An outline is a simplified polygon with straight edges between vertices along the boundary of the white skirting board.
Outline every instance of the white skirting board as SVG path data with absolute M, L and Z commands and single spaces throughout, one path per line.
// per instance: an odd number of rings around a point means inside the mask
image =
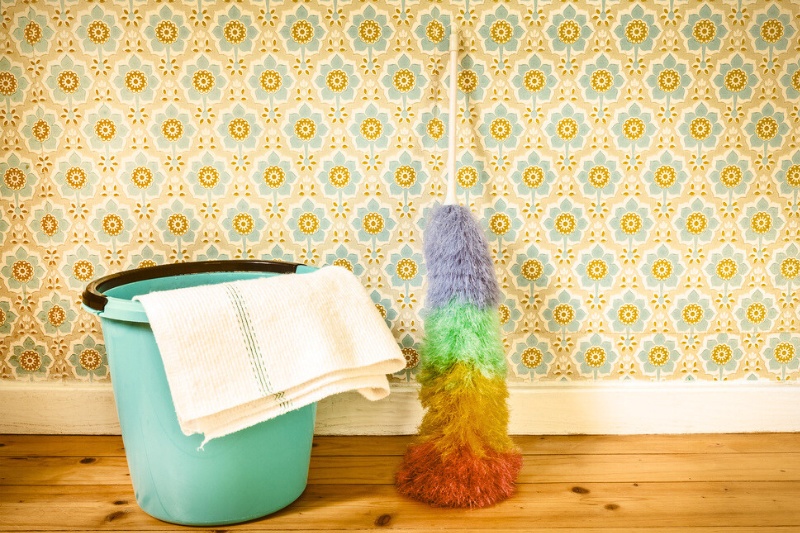
M 627 383 L 592 384 L 544 384 L 522 387 L 510 387 L 511 420 L 509 429 L 511 434 L 630 434 L 748 432 L 800 432 L 800 384 L 738 382 L 721 383 Z M 7 383 L 0 383 L 0 433 L 47 434 L 120 434 L 111 385 Z M 384 435 L 415 433 L 422 414 L 415 387 L 398 387 L 385 400 L 370 402 L 353 392 L 329 398 L 319 403 L 316 430 L 319 435 L 369 434 Z

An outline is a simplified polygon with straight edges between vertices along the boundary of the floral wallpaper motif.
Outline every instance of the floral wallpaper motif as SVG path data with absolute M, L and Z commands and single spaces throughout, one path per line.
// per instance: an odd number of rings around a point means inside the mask
M 800 375 L 800 210 L 800 3 L 669 0 L 635 2 L 522 0 L 494 2 L 395 0 L 244 1 L 240 2 L 121 0 L 102 2 L 50 0 L 3 3 L 0 30 L 1 199 L 0 210 L 0 377 L 7 380 L 109 380 L 105 348 L 97 321 L 79 308 L 79 293 L 89 280 L 116 271 L 179 261 L 245 258 L 269 258 L 343 266 L 358 275 L 399 342 L 409 366 L 395 380 L 412 381 L 418 369 L 426 274 L 421 239 L 429 207 L 444 196 L 443 176 L 447 138 L 447 41 L 454 24 L 460 30 L 458 133 L 458 195 L 485 225 L 503 292 L 500 314 L 512 382 L 608 380 L 796 380 Z

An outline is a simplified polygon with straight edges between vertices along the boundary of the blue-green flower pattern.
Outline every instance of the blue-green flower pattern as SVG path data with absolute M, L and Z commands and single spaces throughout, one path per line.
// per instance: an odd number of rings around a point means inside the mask
M 319 18 L 316 14 L 310 13 L 305 6 L 300 6 L 294 14 L 287 17 L 283 26 L 280 31 L 288 50 L 292 52 L 300 51 L 301 56 L 300 61 L 300 69 L 303 70 L 307 68 L 306 57 L 306 51 L 313 52 L 319 50 L 325 31 L 319 23 Z
M 529 301 L 533 298 L 535 289 L 546 287 L 555 271 L 555 268 L 546 252 L 539 250 L 531 245 L 526 252 L 518 254 L 515 262 L 510 269 L 511 273 L 516 276 L 518 286 L 523 287 L 527 287 L 529 292 L 527 295 Z
M 519 17 L 515 14 L 509 12 L 505 5 L 501 5 L 492 13 L 488 13 L 485 18 L 478 32 L 483 41 L 484 46 L 487 52 L 498 52 L 497 68 L 501 71 L 505 69 L 506 63 L 503 56 L 504 52 L 510 53 L 515 51 L 524 32 L 523 28 L 519 23 Z
M 261 64 L 257 64 L 253 69 L 253 73 L 249 80 L 250 87 L 254 90 L 254 94 L 258 100 L 266 99 L 269 104 L 269 118 L 273 120 L 276 118 L 275 102 L 284 102 L 288 97 L 289 91 L 294 86 L 294 80 L 290 74 L 286 65 L 275 60 L 275 58 L 270 56 Z
M 784 225 L 784 221 L 777 206 L 771 205 L 769 201 L 762 196 L 754 205 L 749 205 L 745 210 L 745 216 L 739 219 L 739 224 L 743 231 L 746 242 L 757 244 L 757 252 L 761 255 L 763 242 L 772 242 L 777 238 L 778 232 Z
M 785 70 L 786 73 L 780 78 L 781 84 L 785 87 L 787 98 L 791 100 L 796 100 L 800 99 L 800 60 L 799 62 L 787 64 Z M 796 113 L 794 116 L 800 118 Z
M 322 147 L 327 135 L 329 128 L 323 120 L 322 115 L 304 103 L 297 112 L 289 114 L 286 124 L 283 130 L 292 148 L 303 150 L 303 157 L 302 161 L 304 166 L 310 166 L 311 161 L 309 155 L 309 149 L 317 150 Z
M 497 240 L 497 253 L 498 257 L 503 257 L 504 253 L 503 242 L 513 242 L 516 238 L 517 232 L 522 226 L 522 221 L 519 217 L 516 209 L 507 205 L 503 199 L 499 199 L 493 205 L 486 208 L 483 212 L 486 227 L 488 231 L 487 238 Z
M 727 34 L 728 30 L 723 23 L 723 15 L 713 12 L 710 6 L 706 4 L 698 12 L 693 14 L 688 17 L 687 23 L 683 28 L 682 33 L 687 40 L 689 50 L 701 49 L 700 69 L 706 69 L 706 51 L 715 51 L 719 50 L 723 39 Z
M 406 362 L 406 367 L 394 374 L 406 382 L 410 382 L 419 371 L 421 366 L 420 363 L 420 356 L 419 347 L 411 335 L 405 334 L 400 340 L 399 345 Z
M 713 288 L 718 289 L 722 288 L 722 302 L 729 302 L 729 290 L 735 290 L 740 288 L 750 268 L 743 254 L 739 252 L 728 242 L 720 249 L 711 254 L 705 270 L 708 275 L 709 285 Z
M 328 62 L 322 66 L 320 74 L 315 78 L 315 83 L 325 101 L 334 100 L 334 118 L 340 119 L 342 111 L 340 105 L 341 102 L 351 102 L 355 97 L 360 81 L 353 65 L 345 62 L 341 56 L 337 54 Z
M 725 101 L 732 100 L 731 111 L 731 116 L 734 118 L 738 117 L 739 109 L 739 104 L 748 101 L 752 96 L 754 89 L 758 82 L 758 78 L 754 72 L 754 66 L 750 63 L 746 63 L 741 55 L 737 54 L 732 57 L 730 61 L 720 65 L 719 74 L 714 78 L 714 82 L 718 89 L 720 99 Z
M 730 373 L 735 371 L 738 367 L 739 363 L 743 356 L 743 353 L 740 347 L 739 340 L 736 336 L 725 333 L 720 333 L 715 337 L 709 338 L 705 344 L 705 348 L 701 354 L 705 370 L 710 374 L 716 374 L 719 381 L 723 381 L 725 373 Z
M 552 185 L 556 179 L 556 174 L 553 170 L 550 161 L 541 158 L 535 151 L 531 151 L 527 158 L 518 161 L 516 167 L 516 172 L 512 174 L 512 179 L 517 185 L 516 187 L 519 194 L 526 197 L 530 194 L 530 202 L 529 207 L 531 212 L 536 211 L 536 199 L 538 195 L 541 198 L 547 196 L 550 191 Z
M 613 365 L 617 360 L 619 356 L 615 350 L 612 342 L 597 333 L 595 333 L 581 344 L 575 356 L 576 361 L 581 374 L 591 375 L 595 381 L 601 376 L 610 374 L 613 368 Z
M 12 249 L 8 249 L 3 263 L 4 265 L 0 271 L 8 288 L 13 291 L 21 289 L 24 301 L 27 302 L 28 291 L 36 289 L 41 281 L 41 279 L 45 272 L 45 269 L 39 265 L 39 258 L 29 253 L 25 248 L 20 246 L 12 253 Z
M 102 104 L 95 113 L 88 114 L 86 122 L 83 129 L 84 134 L 91 148 L 95 150 L 103 150 L 107 156 L 113 151 L 116 152 L 120 151 L 124 148 L 127 135 L 130 130 L 121 114 L 114 112 L 108 105 Z M 153 128 L 157 130 L 159 126 L 154 124 Z M 188 115 L 186 119 L 188 122 Z
M 465 205 L 471 205 L 470 196 L 479 197 L 483 194 L 486 184 L 489 180 L 490 176 L 485 167 L 483 160 L 475 158 L 471 152 L 466 151 L 456 163 L 456 189 L 459 194 L 463 191 L 465 198 Z
M 628 256 L 632 258 L 633 250 L 633 242 L 640 243 L 645 242 L 648 238 L 650 229 L 654 226 L 654 222 L 646 205 L 640 205 L 635 199 L 630 198 L 625 204 L 617 207 L 614 211 L 614 215 L 610 222 L 610 227 L 613 229 L 616 242 L 621 243 L 627 243 L 627 248 Z
M 59 244 L 65 241 L 70 224 L 65 213 L 62 208 L 55 206 L 48 200 L 42 208 L 35 211 L 29 225 L 30 230 L 35 236 L 37 242 Z
M 117 24 L 113 14 L 109 13 L 107 14 L 100 5 L 96 5 L 89 13 L 82 16 L 80 20 L 80 24 L 76 31 L 77 36 L 81 39 L 81 44 L 87 53 L 97 53 L 100 68 L 104 71 L 106 60 L 103 56 L 104 52 L 110 56 L 115 50 L 119 39 L 122 34 L 122 30 Z
M 617 143 L 620 148 L 630 148 L 630 166 L 636 166 L 635 162 L 637 158 L 636 152 L 637 148 L 644 150 L 649 148 L 653 136 L 657 129 L 653 119 L 652 114 L 643 109 L 638 104 L 634 104 L 626 111 L 620 112 L 618 118 L 610 130 L 616 135 Z
M 800 276 L 800 249 L 796 243 L 793 243 L 783 250 L 776 254 L 773 261 L 768 268 L 776 287 L 782 286 L 786 286 L 786 294 L 787 300 L 791 305 L 794 301 L 793 285 Z
M 586 317 L 586 311 L 582 308 L 580 300 L 576 297 L 572 297 L 566 290 L 561 290 L 556 298 L 550 298 L 542 313 L 543 317 L 547 324 L 548 331 L 555 333 L 561 332 L 561 342 L 562 348 L 566 343 L 566 333 L 579 331 L 581 324 Z
M 707 330 L 711 321 L 715 315 L 710 300 L 704 297 L 695 290 L 691 290 L 685 297 L 677 298 L 675 306 L 671 314 L 672 319 L 676 326 L 678 332 L 688 332 L 689 336 L 689 344 L 694 344 L 695 340 L 695 333 L 702 333 Z
M 49 369 L 53 361 L 52 357 L 47 353 L 46 347 L 36 342 L 32 337 L 27 336 L 22 343 L 14 346 L 11 357 L 8 359 L 9 363 L 19 378 L 26 378 L 30 380 L 46 378 Z
M 220 14 L 217 18 L 212 34 L 217 40 L 219 48 L 224 52 L 233 51 L 233 56 L 232 70 L 236 71 L 241 68 L 239 52 L 249 52 L 253 50 L 258 31 L 252 23 L 252 16 L 242 13 L 238 6 L 234 5 L 226 12 Z
M 313 252 L 312 243 L 317 243 L 321 242 L 325 239 L 326 231 L 330 228 L 331 224 L 330 220 L 326 217 L 324 209 L 316 206 L 311 200 L 306 200 L 301 206 L 293 209 L 289 223 L 295 243 L 306 242 L 306 251 L 305 255 L 307 260 L 313 259 Z
M 594 157 L 584 160 L 582 170 L 578 175 L 578 179 L 583 183 L 583 192 L 589 197 L 594 197 L 595 201 L 594 205 L 596 213 L 602 213 L 601 198 L 604 196 L 611 196 L 615 193 L 618 183 L 622 180 L 622 175 L 617 166 L 617 161 L 609 157 L 604 152 L 597 152 Z
M 643 343 L 641 351 L 637 354 L 637 358 L 641 363 L 643 371 L 646 375 L 655 375 L 656 381 L 660 381 L 662 375 L 671 375 L 675 370 L 680 357 L 680 353 L 677 348 L 675 341 L 660 333 Z
M 260 210 L 256 207 L 252 206 L 244 199 L 240 199 L 238 203 L 226 211 L 226 217 L 222 224 L 223 228 L 227 231 L 228 240 L 232 245 L 241 242 L 241 257 L 247 259 L 250 255 L 248 247 L 248 242 L 252 244 L 259 241 L 262 231 L 265 227 L 266 223 L 260 214 Z
M 357 170 L 355 161 L 348 159 L 346 155 L 342 152 L 336 152 L 334 156 L 324 161 L 319 174 L 319 179 L 324 185 L 324 190 L 326 194 L 336 197 L 335 205 L 337 212 L 341 213 L 344 209 L 345 205 L 343 198 L 344 194 L 349 198 L 353 196 L 357 190 L 357 185 L 360 178 L 360 174 Z
M 711 180 L 714 184 L 714 192 L 721 196 L 727 196 L 727 201 L 726 208 L 730 209 L 733 199 L 733 195 L 742 196 L 746 193 L 749 185 L 753 178 L 753 172 L 750 167 L 749 160 L 742 157 L 732 150 L 724 159 L 720 159 L 715 163 L 714 170 L 711 174 Z
M 705 104 L 702 103 L 697 106 L 695 110 L 687 112 L 678 130 L 682 137 L 685 148 L 688 149 L 696 148 L 696 166 L 702 166 L 702 148 L 712 148 L 716 146 L 719 134 L 723 131 L 723 126 L 718 114 L 710 110 Z
M 408 115 L 408 105 L 420 99 L 427 79 L 423 73 L 423 68 L 421 64 L 412 61 L 406 54 L 400 56 L 396 62 L 390 62 L 386 68 L 386 73 L 382 78 L 382 83 L 387 92 L 390 101 L 395 102 L 399 100 L 401 103 L 401 117 L 405 119 Z
M 91 382 L 95 379 L 101 379 L 108 376 L 108 364 L 106 350 L 104 344 L 97 343 L 91 336 L 86 336 L 83 341 L 74 345 L 71 354 L 68 359 L 76 376 L 80 379 L 87 379 Z
M 272 152 L 267 156 L 262 158 L 256 167 L 252 177 L 256 184 L 259 192 L 262 197 L 272 195 L 272 210 L 277 211 L 281 206 L 279 198 L 284 198 L 290 194 L 291 188 L 296 176 L 289 161 L 283 158 L 276 152 Z
M 131 198 L 141 201 L 140 210 L 144 210 L 148 198 L 158 197 L 165 179 L 165 177 L 156 160 L 152 159 L 144 152 L 138 152 L 134 157 L 125 163 L 121 177 L 125 182 L 125 190 Z
M 786 195 L 792 195 L 792 212 L 798 212 L 798 192 L 800 189 L 800 151 L 796 151 L 790 159 L 785 159 L 781 164 L 780 169 L 777 173 L 777 178 L 781 192 Z
M 390 237 L 392 229 L 396 226 L 396 222 L 392 219 L 387 208 L 383 207 L 373 198 L 368 202 L 366 206 L 357 209 L 357 216 L 353 222 L 353 227 L 356 229 L 359 239 L 363 242 L 371 243 L 370 253 L 373 259 L 377 257 L 377 242 L 384 243 L 388 241 Z
M 592 33 L 591 27 L 587 22 L 586 16 L 577 12 L 573 5 L 568 5 L 563 12 L 554 16 L 552 24 L 547 28 L 547 34 L 551 41 L 553 49 L 558 52 L 566 51 L 566 57 L 564 65 L 566 70 L 572 69 L 572 51 L 579 52 L 584 50 L 588 38 Z
M 369 104 L 363 112 L 358 112 L 354 114 L 354 119 L 349 129 L 357 147 L 360 149 L 369 149 L 368 167 L 376 167 L 375 149 L 384 149 L 388 147 L 389 141 L 395 130 L 394 126 L 390 123 L 387 113 L 380 112 L 378 107 L 373 104 Z
M 775 51 L 785 50 L 795 32 L 794 28 L 791 24 L 791 20 L 789 15 L 785 13 L 781 13 L 780 8 L 773 3 L 765 13 L 760 13 L 755 20 L 755 24 L 750 27 L 750 33 L 753 37 L 756 50 L 768 50 L 768 57 L 767 68 L 771 69 L 774 65 L 774 60 L 773 56 Z
M 597 243 L 589 252 L 582 254 L 580 262 L 577 266 L 577 271 L 579 280 L 582 287 L 593 290 L 592 301 L 598 306 L 600 302 L 600 295 L 599 290 L 601 287 L 605 289 L 612 287 L 617 276 L 620 271 L 620 268 L 613 253 L 604 249 Z
M 562 166 L 567 168 L 571 167 L 570 148 L 573 146 L 582 146 L 585 137 L 589 132 L 591 128 L 586 124 L 585 115 L 581 112 L 577 110 L 570 104 L 567 104 L 558 111 L 553 112 L 549 121 L 545 128 L 545 132 L 549 138 L 552 147 L 556 150 L 564 149 L 564 154 L 562 162 Z
M 631 290 L 627 290 L 622 296 L 614 299 L 610 302 L 611 306 L 607 313 L 611 331 L 628 335 L 632 332 L 640 332 L 644 330 L 648 320 L 652 314 L 643 298 L 637 297 L 636 293 Z
M 410 152 L 403 152 L 398 159 L 391 161 L 387 166 L 387 171 L 384 178 L 389 184 L 389 191 L 396 198 L 402 197 L 402 211 L 408 214 L 410 207 L 409 194 L 416 198 L 422 191 L 423 184 L 426 180 L 427 176 L 422 163 L 419 159 L 414 157 Z
M 377 290 L 373 290 L 370 294 L 371 299 L 375 305 L 377 310 L 386 323 L 389 328 L 393 328 L 393 323 L 399 313 L 393 308 L 393 304 L 391 299 L 383 297 Z
M 6 300 L 0 300 L 0 333 L 7 335 L 12 331 L 12 326 L 18 315 L 11 310 L 11 303 Z
M 618 98 L 620 88 L 624 85 L 624 78 L 620 73 L 620 66 L 616 63 L 612 63 L 605 54 L 601 54 L 597 59 L 587 64 L 585 69 L 585 73 L 580 77 L 579 82 L 583 88 L 585 97 L 589 100 L 598 100 L 598 105 L 596 109 L 596 114 L 599 119 L 605 117 L 605 110 L 604 103 L 613 102 Z
M 177 244 L 176 255 L 178 259 L 184 258 L 184 246 L 194 243 L 197 231 L 200 227 L 200 222 L 195 215 L 194 209 L 189 206 L 185 206 L 181 201 L 176 199 L 167 207 L 162 209 L 160 217 L 156 225 L 160 231 L 164 242 L 174 242 Z
M 421 44 L 422 49 L 427 52 L 444 52 L 448 50 L 451 27 L 451 17 L 447 14 L 442 13 L 438 7 L 434 7 L 429 13 L 424 14 L 416 28 L 414 33 L 419 40 Z
M 382 52 L 386 50 L 390 39 L 395 31 L 387 23 L 387 17 L 383 14 L 378 14 L 372 5 L 368 5 L 364 11 L 353 18 L 352 25 L 348 28 L 347 33 L 353 43 L 353 49 L 359 52 L 367 51 L 366 70 L 370 71 L 374 69 L 373 52 Z
M 23 55 L 36 54 L 43 54 L 47 52 L 50 40 L 54 33 L 53 29 L 48 26 L 46 17 L 42 14 L 37 14 L 33 8 L 29 8 L 27 15 L 20 16 L 12 33 L 20 50 Z
M 409 245 L 404 245 L 397 253 L 391 254 L 388 262 L 386 266 L 386 271 L 392 280 L 393 285 L 404 287 L 400 295 L 402 297 L 404 304 L 409 304 L 414 296 L 411 288 L 417 288 L 421 286 L 427 272 L 423 260 L 422 254 L 414 251 Z
M 664 303 L 664 289 L 673 289 L 677 287 L 685 268 L 682 263 L 680 255 L 662 243 L 655 251 L 650 253 L 645 256 L 641 269 L 643 276 L 643 280 L 646 287 L 659 290 L 658 299 L 659 304 Z
M 713 241 L 716 229 L 719 225 L 719 220 L 715 215 L 713 206 L 704 202 L 699 198 L 695 198 L 689 205 L 685 205 L 681 208 L 679 216 L 676 221 L 676 227 L 683 242 L 691 242 L 696 253 L 698 243 L 705 243 Z
M 332 254 L 327 254 L 325 258 L 325 263 L 329 265 L 337 266 L 345 268 L 351 272 L 356 276 L 361 276 L 365 270 L 364 266 L 360 264 L 358 255 L 349 251 L 344 245 L 340 244 Z
M 672 54 L 668 54 L 661 63 L 654 63 L 651 75 L 647 77 L 647 83 L 652 88 L 654 99 L 665 101 L 664 118 L 672 118 L 672 109 L 671 104 L 684 99 L 687 89 L 691 85 L 692 79 L 688 72 L 685 64 L 677 60 Z
M 539 56 L 534 55 L 525 63 L 520 63 L 517 69 L 517 75 L 513 78 L 512 82 L 517 89 L 517 93 L 520 101 L 532 101 L 529 110 L 531 118 L 538 118 L 538 105 L 543 104 L 548 102 L 557 83 L 557 78 L 552 74 L 552 65 L 542 62 Z
M 213 63 L 205 56 L 201 56 L 194 62 L 186 66 L 186 73 L 181 80 L 181 82 L 190 100 L 201 103 L 204 111 L 204 116 L 207 116 L 207 102 L 217 102 L 222 98 L 223 92 L 227 85 L 228 81 L 223 74 L 221 66 L 217 63 Z
M 792 373 L 796 372 L 800 366 L 800 338 L 789 332 L 781 332 L 771 338 L 764 352 L 765 358 L 771 372 L 779 373 L 783 382 L 787 379 L 787 372 Z
M 486 74 L 484 65 L 480 62 L 475 61 L 474 57 L 469 54 L 465 54 L 460 60 L 456 83 L 459 93 L 463 95 L 464 100 L 463 111 L 463 117 L 468 120 L 471 116 L 471 101 L 479 101 L 483 98 L 485 90 L 489 83 L 489 78 Z
M 741 330 L 753 332 L 768 331 L 772 328 L 773 322 L 780 313 L 773 299 L 763 293 L 760 289 L 757 289 L 749 295 L 741 298 L 740 303 L 735 312 L 735 317 L 738 319 Z
M 416 126 L 415 131 L 421 141 L 422 147 L 429 150 L 441 150 L 446 149 L 448 144 L 447 127 L 449 119 L 449 115 L 439 111 L 438 107 L 431 112 L 426 112 L 421 115 L 420 121 Z
M 79 289 L 83 290 L 88 283 L 93 280 L 104 276 L 106 272 L 106 268 L 101 261 L 99 255 L 91 253 L 84 245 L 80 245 L 73 254 L 65 253 L 65 260 L 61 272 L 71 288 L 75 290 Z
M 20 204 L 20 199 L 24 200 L 30 198 L 33 194 L 35 185 L 37 181 L 36 173 L 32 172 L 30 164 L 26 161 L 21 160 L 14 152 L 4 161 L 0 161 L 0 175 L 3 181 L 0 187 L 2 194 L 2 198 L 14 197 L 15 212 L 19 212 Z
M 503 150 L 513 150 L 517 145 L 523 132 L 523 127 L 520 123 L 518 117 L 514 114 L 508 111 L 507 107 L 501 104 L 492 111 L 486 113 L 483 121 L 479 127 L 479 131 L 484 140 L 484 145 L 489 149 L 497 149 L 496 167 L 504 167 L 505 161 Z
M 128 210 L 123 207 L 118 206 L 114 200 L 109 200 L 106 204 L 97 208 L 94 219 L 91 224 L 91 226 L 98 240 L 102 243 L 110 243 L 112 248 L 112 253 L 115 257 L 117 253 L 117 243 L 127 241 L 129 237 L 133 223 L 130 217 Z
M 644 176 L 649 185 L 648 190 L 653 196 L 660 195 L 662 200 L 658 205 L 662 213 L 667 212 L 668 205 L 667 200 L 668 197 L 674 198 L 680 195 L 687 180 L 688 176 L 682 159 L 675 157 L 671 151 L 664 151 L 658 159 L 651 160 L 645 173 Z
M 44 327 L 45 332 L 50 335 L 66 334 L 72 331 L 73 322 L 76 318 L 77 314 L 69 300 L 62 298 L 58 295 L 54 294 L 47 300 L 40 301 L 41 309 L 37 315 L 37 317 Z
M 91 78 L 87 75 L 85 66 L 66 54 L 55 64 L 50 67 L 46 83 L 51 90 L 54 100 L 58 102 L 67 102 L 70 114 L 70 116 L 75 116 L 72 107 L 73 103 L 81 103 L 86 100 L 87 90 L 91 84 Z M 126 68 L 121 65 L 120 69 Z
M 549 217 L 543 222 L 543 227 L 548 230 L 548 235 L 552 243 L 563 243 L 563 248 L 559 250 L 563 259 L 568 258 L 568 243 L 580 241 L 584 231 L 588 225 L 588 221 L 584 216 L 580 205 L 574 205 L 570 200 L 565 198 L 557 207 L 551 207 L 549 211 Z
M 652 49 L 656 39 L 661 32 L 660 28 L 655 23 L 655 18 L 653 14 L 646 14 L 642 6 L 637 4 L 629 13 L 625 14 L 620 17 L 620 22 L 615 28 L 614 33 L 619 40 L 619 46 L 621 50 L 626 51 L 633 50 L 634 54 L 632 62 L 632 67 L 635 71 L 640 66 L 639 57 L 639 51 L 648 51 Z
M 778 111 L 773 108 L 772 104 L 766 104 L 761 110 L 754 113 L 751 117 L 749 122 L 745 125 L 744 131 L 750 136 L 750 144 L 755 150 L 762 148 L 762 166 L 769 166 L 768 153 L 769 148 L 777 148 L 781 146 L 784 137 L 790 128 L 789 124 L 785 121 L 784 113 Z
M 538 339 L 536 335 L 531 334 L 522 342 L 518 343 L 511 357 L 512 369 L 518 377 L 524 378 L 534 381 L 538 375 L 546 375 L 550 364 L 554 361 L 555 357 L 546 341 Z

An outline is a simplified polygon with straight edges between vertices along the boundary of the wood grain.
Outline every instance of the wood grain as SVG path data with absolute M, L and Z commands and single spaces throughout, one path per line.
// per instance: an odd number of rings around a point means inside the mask
M 409 437 L 316 437 L 307 490 L 293 505 L 265 519 L 222 528 L 226 531 L 372 531 L 379 529 L 425 532 L 434 530 L 511 532 L 515 531 L 605 533 L 616 531 L 635 533 L 719 532 L 734 533 L 800 530 L 800 436 L 795 434 L 527 437 L 515 438 L 526 455 L 517 493 L 511 500 L 482 511 L 436 509 L 399 497 L 391 483 Z M 150 518 L 136 505 L 120 437 L 48 437 L 0 435 L 0 531 L 221 531 L 217 529 L 182 528 Z
M 514 440 L 525 455 L 545 455 L 672 454 L 693 453 L 726 454 L 800 452 L 800 433 L 747 433 L 741 434 L 634 435 L 571 435 L 513 436 Z M 15 456 L 124 456 L 124 448 L 121 436 L 95 436 L 89 439 L 84 436 L 62 435 L 0 435 L 0 457 Z M 402 455 L 412 440 L 411 436 L 345 436 L 341 437 L 315 436 L 312 453 L 316 456 L 333 456 L 362 455 L 381 456 Z
M 678 483 L 585 483 L 521 484 L 515 497 L 494 507 L 480 510 L 433 509 L 425 505 L 401 498 L 392 486 L 342 485 L 309 485 L 304 494 L 291 506 L 267 518 L 225 529 L 243 529 L 282 530 L 299 528 L 315 530 L 368 529 L 381 522 L 385 526 L 427 531 L 455 527 L 483 530 L 498 528 L 527 531 L 540 527 L 648 528 L 652 525 L 679 527 L 686 525 L 709 527 L 722 525 L 755 528 L 769 526 L 800 525 L 797 502 L 800 497 L 800 484 L 793 482 L 682 482 Z M 169 530 L 169 526 L 147 515 L 136 506 L 131 488 L 120 484 L 58 487 L 15 487 L 12 496 L 5 486 L 0 494 L 0 530 L 60 529 L 65 530 L 129 530 L 156 531 Z
M 756 453 L 743 455 L 725 454 L 716 456 L 707 454 L 593 455 L 540 455 L 526 456 L 519 479 L 519 483 L 600 482 L 742 481 L 800 481 L 800 453 L 786 453 L 770 454 Z M 130 482 L 125 457 L 1 457 L 0 462 L 0 485 L 88 485 L 101 484 L 118 485 Z M 390 485 L 400 464 L 401 456 L 313 456 L 310 468 L 308 483 L 352 485 Z

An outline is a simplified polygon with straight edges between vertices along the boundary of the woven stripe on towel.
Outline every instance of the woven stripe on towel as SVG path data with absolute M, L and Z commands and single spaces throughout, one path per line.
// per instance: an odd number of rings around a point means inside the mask
M 405 360 L 393 336 L 357 278 L 341 267 L 324 267 L 317 271 L 303 275 L 292 274 L 150 293 L 136 298 L 143 304 L 160 350 L 181 429 L 186 434 L 203 433 L 207 441 L 231 433 L 340 392 L 356 390 L 370 400 L 381 399 L 390 393 L 386 375 L 405 368 Z

